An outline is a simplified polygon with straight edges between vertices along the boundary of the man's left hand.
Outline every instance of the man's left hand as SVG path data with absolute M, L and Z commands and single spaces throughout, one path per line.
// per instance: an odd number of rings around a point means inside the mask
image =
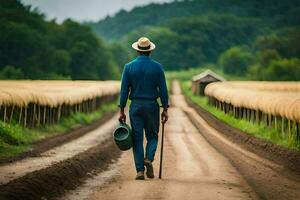
M 124 112 L 124 109 L 121 109 L 120 111 L 119 122 L 122 123 L 126 123 L 126 116 Z

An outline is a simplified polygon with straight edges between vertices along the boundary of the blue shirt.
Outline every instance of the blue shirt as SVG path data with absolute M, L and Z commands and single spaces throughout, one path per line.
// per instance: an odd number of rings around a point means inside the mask
M 148 56 L 140 55 L 136 59 L 125 65 L 122 75 L 121 87 L 120 98 L 120 102 L 119 106 L 123 108 L 125 107 L 129 94 L 129 99 L 133 100 L 137 99 L 138 100 L 156 100 L 159 96 L 163 107 L 168 107 L 168 93 L 167 88 L 164 71 L 162 65 L 152 59 Z

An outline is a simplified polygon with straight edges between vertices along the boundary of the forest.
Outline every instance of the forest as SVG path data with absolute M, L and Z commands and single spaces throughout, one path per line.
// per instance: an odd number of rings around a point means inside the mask
M 49 21 L 45 21 L 45 16 L 36 9 L 33 9 L 29 6 L 22 5 L 20 1 L 14 0 L 0 0 L 0 79 L 64 79 L 101 80 L 118 78 L 120 73 L 109 47 L 87 27 L 69 19 L 65 20 L 62 24 L 57 24 L 55 20 Z
M 246 77 L 247 79 L 262 80 L 300 80 L 300 51 L 299 47 L 300 39 L 300 16 L 300 0 L 289 0 L 285 1 L 273 0 L 254 1 L 250 0 L 241 1 L 235 0 L 195 0 L 193 1 L 176 1 L 171 3 L 157 4 L 151 4 L 147 6 L 134 8 L 130 11 L 122 10 L 112 17 L 108 16 L 107 18 L 96 23 L 87 23 L 95 33 L 113 43 L 115 47 L 122 46 L 117 52 L 125 58 L 133 58 L 136 54 L 130 50 L 130 44 L 143 34 L 149 37 L 157 44 L 157 50 L 153 53 L 153 57 L 161 62 L 167 70 L 179 70 L 197 67 L 213 66 L 229 74 Z M 125 62 L 121 60 L 120 65 Z
M 104 19 L 97 22 L 91 22 L 81 23 L 68 19 L 59 24 L 54 20 L 46 20 L 46 16 L 38 10 L 29 6 L 25 6 L 18 0 L 0 0 L 0 79 L 51 79 L 96 80 L 119 79 L 123 66 L 137 55 L 131 48 L 131 43 L 135 41 L 141 36 L 147 36 L 158 45 L 152 56 L 164 65 L 165 70 L 170 71 L 182 70 L 197 67 L 204 67 L 211 66 L 228 74 L 243 77 L 254 80 L 300 80 L 300 19 L 298 15 L 300 11 L 300 0 L 267 0 L 259 1 L 247 0 L 243 1 L 235 0 L 209 0 L 175 1 L 170 3 L 158 4 L 153 3 L 146 6 L 137 7 L 129 11 L 121 10 L 113 16 L 108 16 Z

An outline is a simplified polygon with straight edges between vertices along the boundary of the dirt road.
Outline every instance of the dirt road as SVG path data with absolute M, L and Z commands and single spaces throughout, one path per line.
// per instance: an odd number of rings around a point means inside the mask
M 121 154 L 114 143 L 111 134 L 117 123 L 117 114 L 100 126 L 68 142 L 46 151 L 37 157 L 29 157 L 10 163 L 0 165 L 0 199 L 49 199 L 58 198 L 64 200 L 81 200 L 86 199 L 90 200 L 103 199 L 107 200 L 163 199 L 169 200 L 220 199 L 269 199 L 278 200 L 285 199 L 290 200 L 299 199 L 300 193 L 300 179 L 296 172 L 295 167 L 290 169 L 286 166 L 287 161 L 282 163 L 270 158 L 276 154 L 269 151 L 268 156 L 257 153 L 251 149 L 246 148 L 235 140 L 229 139 L 225 133 L 237 134 L 216 119 L 209 118 L 210 114 L 204 114 L 198 111 L 196 107 L 189 106 L 181 92 L 179 82 L 173 82 L 171 100 L 172 106 L 169 113 L 169 120 L 165 128 L 165 142 L 163 168 L 163 180 L 157 178 L 159 166 L 160 143 L 154 164 L 156 177 L 152 180 L 138 181 L 134 180 L 136 174 L 131 150 Z M 253 143 L 252 147 L 256 148 L 256 143 Z
M 172 200 L 177 199 L 231 199 L 258 199 L 255 193 L 235 168 L 230 163 L 227 158 L 216 151 L 201 135 L 185 114 L 184 110 L 187 106 L 179 86 L 176 81 L 173 87 L 173 93 L 171 97 L 172 107 L 169 114 L 170 118 L 166 126 L 165 150 L 164 155 L 163 180 L 157 178 L 158 173 L 159 151 L 157 153 L 154 165 L 156 174 L 156 178 L 153 180 L 138 181 L 134 180 L 135 173 L 132 155 L 132 151 L 124 152 L 118 163 L 113 166 L 111 171 L 106 176 L 108 183 L 95 184 L 95 180 L 88 183 L 82 188 L 64 197 L 63 199 L 89 199 L 93 200 L 100 199 L 121 199 L 125 200 L 140 199 L 168 199 Z M 98 179 L 103 181 L 103 176 Z M 109 180 L 110 175 L 114 178 Z

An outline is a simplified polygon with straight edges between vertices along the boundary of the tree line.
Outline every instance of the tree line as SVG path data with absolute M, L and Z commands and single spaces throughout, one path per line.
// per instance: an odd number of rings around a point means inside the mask
M 107 39 L 118 39 L 132 31 L 133 31 L 143 26 L 161 26 L 175 18 L 198 16 L 205 16 L 212 13 L 219 14 L 231 14 L 240 17 L 255 17 L 263 19 L 274 27 L 285 25 L 292 25 L 299 24 L 300 20 L 298 16 L 300 9 L 299 5 L 300 1 L 298 0 L 288 0 L 284 1 L 280 0 L 244 0 L 242 1 L 236 0 L 175 0 L 173 2 L 160 4 L 153 3 L 149 5 L 137 7 L 129 11 L 121 10 L 114 16 L 108 16 L 103 20 L 96 22 L 90 22 L 88 23 L 97 34 Z
M 1 0 L 0 5 L 0 79 L 90 79 L 94 80 L 101 79 L 113 79 L 119 77 L 120 71 L 113 57 L 112 51 L 108 45 L 91 31 L 89 27 L 68 19 L 61 24 L 57 24 L 54 20 L 50 21 L 46 21 L 44 15 L 37 10 L 33 9 L 29 6 L 25 6 L 18 0 Z
M 247 0 L 243 1 L 235 0 L 209 0 L 177 1 L 161 4 L 151 4 L 147 6 L 137 7 L 130 11 L 122 10 L 112 17 L 108 17 L 96 23 L 89 23 L 83 24 L 67 19 L 60 25 L 54 20 L 46 21 L 44 15 L 37 10 L 23 4 L 18 0 L 1 0 L 0 5 L 0 79 L 109 79 L 119 78 L 124 65 L 136 56 L 136 52 L 131 49 L 131 44 L 137 40 L 141 35 L 147 36 L 157 44 L 157 49 L 152 56 L 163 64 L 166 70 L 180 70 L 212 64 L 226 73 L 258 80 L 299 80 L 299 64 L 300 52 L 299 48 L 300 22 L 298 15 L 300 8 L 300 0 L 265 0 L 259 1 Z
M 300 50 L 299 46 L 300 38 L 300 26 L 296 27 L 293 27 L 281 29 L 264 35 L 260 35 L 249 45 L 233 46 L 221 54 L 218 61 L 219 66 L 223 69 L 225 73 L 245 76 L 251 79 L 259 80 L 284 81 L 300 81 Z
M 157 45 L 157 50 L 153 52 L 153 57 L 161 62 L 167 70 L 176 70 L 207 65 L 213 63 L 216 68 L 220 68 L 226 73 L 258 80 L 300 80 L 299 60 L 300 56 L 299 46 L 300 40 L 300 20 L 298 16 L 300 9 L 300 0 L 267 0 L 259 1 L 247 0 L 243 1 L 231 0 L 196 0 L 192 1 L 175 1 L 171 3 L 159 4 L 151 4 L 147 6 L 134 8 L 130 11 L 121 11 L 112 17 L 108 17 L 96 23 L 87 23 L 100 36 L 112 41 L 117 46 L 124 46 L 117 50 L 120 59 L 118 60 L 119 66 L 131 59 L 136 55 L 130 48 L 130 44 L 142 35 L 149 36 Z

